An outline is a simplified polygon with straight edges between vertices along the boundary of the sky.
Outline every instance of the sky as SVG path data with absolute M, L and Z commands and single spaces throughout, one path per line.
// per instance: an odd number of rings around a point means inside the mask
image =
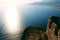
M 0 6 L 14 6 L 21 5 L 29 3 L 38 2 L 43 0 L 0 0 Z
M 17 5 L 17 7 L 25 4 L 38 2 L 49 2 L 56 1 L 54 2 L 59 3 L 60 1 L 60 0 L 0 0 L 0 8 L 4 7 L 2 8 L 9 7 L 16 7 Z
M 20 7 L 21 5 L 24 5 L 29 3 L 40 2 L 44 0 L 0 0 L 0 10 L 3 10 L 9 7 L 15 7 L 16 8 L 16 7 Z M 1 13 L 0 13 L 1 16 Z M 0 12 L 1 12 L 1 11 Z
M 17 6 L 29 3 L 39 2 L 43 1 L 43 2 L 47 1 L 45 2 L 53 1 L 60 2 L 60 0 L 0 0 L 0 7 L 11 6 Z

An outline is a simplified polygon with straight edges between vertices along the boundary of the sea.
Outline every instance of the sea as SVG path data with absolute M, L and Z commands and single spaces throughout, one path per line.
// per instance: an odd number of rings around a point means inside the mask
M 53 16 L 60 17 L 60 9 L 55 8 L 54 6 L 42 5 L 26 5 L 21 8 L 21 13 L 20 13 L 22 17 L 22 28 L 23 30 L 19 31 L 18 30 L 16 34 L 5 33 L 4 30 L 2 30 L 4 27 L 3 23 L 1 22 L 3 22 L 1 16 L 0 19 L 0 40 L 20 40 L 22 36 L 22 35 L 24 28 L 28 27 L 29 26 L 37 26 L 45 29 L 47 26 L 48 19 Z

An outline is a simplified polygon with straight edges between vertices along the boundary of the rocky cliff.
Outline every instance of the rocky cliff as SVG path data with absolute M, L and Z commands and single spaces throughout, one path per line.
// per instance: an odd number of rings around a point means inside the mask
M 59 38 L 60 36 L 59 37 L 60 31 L 59 33 L 60 27 L 60 17 L 58 17 L 52 16 L 49 20 L 48 18 L 47 30 L 46 28 L 46 33 L 48 37 L 48 40 L 60 40 Z
M 58 17 L 52 16 L 52 17 L 48 19 L 47 27 L 45 31 L 43 31 L 45 30 L 41 28 L 36 26 L 30 26 L 25 29 L 22 36 L 21 40 L 60 40 L 60 17 Z

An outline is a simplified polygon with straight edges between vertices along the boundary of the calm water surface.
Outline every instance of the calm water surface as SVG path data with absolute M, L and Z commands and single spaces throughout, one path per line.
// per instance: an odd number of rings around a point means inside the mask
M 47 22 L 49 17 L 50 18 L 52 16 L 60 16 L 60 10 L 53 8 L 55 7 L 45 6 L 39 6 L 33 5 L 35 6 L 28 5 L 30 6 L 23 6 L 21 12 L 23 21 L 22 19 L 22 24 L 23 22 L 22 26 L 23 24 L 22 29 L 26 28 L 26 27 L 31 25 L 36 26 L 43 27 L 41 28 L 46 28 Z M 0 40 L 20 40 L 22 32 L 22 31 L 23 30 L 19 31 L 21 29 L 18 30 L 16 34 L 6 33 L 5 32 L 3 29 L 4 29 L 4 23 L 3 25 L 2 21 L 3 23 L 2 18 L 0 18 Z

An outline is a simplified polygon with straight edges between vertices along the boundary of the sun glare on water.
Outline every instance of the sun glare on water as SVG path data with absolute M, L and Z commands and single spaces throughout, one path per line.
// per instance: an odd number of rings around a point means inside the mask
M 4 30 L 6 33 L 16 33 L 17 31 L 22 29 L 22 26 L 20 24 L 22 24 L 22 22 L 21 22 L 21 18 L 19 14 L 22 14 L 18 12 L 18 10 L 16 8 L 17 5 L 19 7 L 20 5 L 27 4 L 27 3 L 39 2 L 43 0 L 2 0 L 0 1 L 1 4 L 0 5 L 0 6 L 5 8 L 4 13 L 3 12 Z M 6 8 L 5 7 L 6 7 Z M 21 9 L 20 9 L 21 10 Z
M 20 22 L 18 11 L 16 9 L 12 8 L 8 7 L 10 8 L 7 8 L 4 12 L 4 21 L 5 25 L 4 26 L 5 28 L 5 32 L 10 33 L 14 33 L 18 31 L 21 26 L 20 25 L 19 21 Z M 20 27 L 19 27 L 19 26 L 20 26 Z

